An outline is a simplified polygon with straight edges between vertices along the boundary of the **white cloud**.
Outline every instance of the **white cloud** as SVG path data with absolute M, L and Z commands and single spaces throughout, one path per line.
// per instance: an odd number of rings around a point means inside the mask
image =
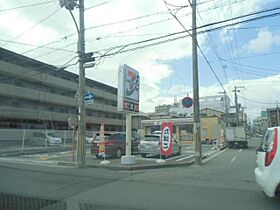
M 269 52 L 273 46 L 279 45 L 280 43 L 280 34 L 274 34 L 267 29 L 263 28 L 258 32 L 257 37 L 249 41 L 249 43 L 243 46 L 250 52 L 259 53 L 265 52 Z
M 249 80 L 232 80 L 226 85 L 224 87 L 231 99 L 232 105 L 234 105 L 234 95 L 232 91 L 235 86 L 239 86 L 244 85 L 246 89 L 241 89 L 240 93 L 237 94 L 242 97 L 238 97 L 238 101 L 247 109 L 245 109 L 249 117 L 252 119 L 258 115 L 260 115 L 261 110 L 264 110 L 269 107 L 273 107 L 277 100 L 280 102 L 280 98 L 279 94 L 280 90 L 280 74 L 278 75 L 259 79 Z M 216 95 L 223 90 L 218 83 L 208 86 L 200 86 L 199 93 L 200 97 L 207 96 Z M 181 85 L 176 85 L 171 88 L 171 90 L 182 90 L 182 91 L 186 89 L 186 87 Z M 177 95 L 179 99 L 184 97 L 186 95 L 182 94 L 181 95 Z M 167 96 L 167 100 L 171 100 L 171 98 Z
M 140 107 L 141 111 L 154 111 L 154 106 L 163 103 L 172 103 L 175 94 L 179 97 L 185 96 L 187 92 L 191 93 L 192 87 L 178 84 L 169 90 L 161 89 L 161 82 L 172 75 L 175 70 L 170 66 L 165 63 L 182 58 L 190 59 L 191 53 L 191 41 L 190 36 L 180 40 L 119 55 L 112 58 L 105 58 L 97 68 L 93 69 L 86 69 L 87 76 L 98 81 L 117 87 L 117 81 L 118 65 L 125 63 L 140 71 L 141 79 L 141 98 Z M 182 31 L 182 27 L 166 12 L 161 14 L 139 19 L 134 21 L 86 30 L 86 51 L 94 51 L 104 49 L 115 46 L 143 40 L 180 31 Z M 85 11 L 85 22 L 86 28 L 140 16 L 166 10 L 166 8 L 162 0 L 156 0 L 152 1 L 146 0 L 112 0 L 101 6 Z M 43 23 L 16 41 L 24 42 L 34 44 L 43 44 L 50 41 L 59 40 L 60 41 L 50 46 L 76 51 L 76 47 L 77 35 L 70 37 L 61 41 L 60 39 L 67 34 L 71 34 L 75 29 L 73 21 L 68 11 L 63 8 L 61 12 L 44 24 Z M 40 7 L 36 12 L 30 12 L 30 15 L 26 15 L 25 10 L 20 10 L 16 12 L 4 13 L 0 14 L 1 20 L 7 20 L 0 23 L 6 29 L 4 34 L 10 37 L 15 37 L 27 29 L 33 26 L 46 15 L 45 11 L 50 11 L 58 8 L 58 1 L 53 4 Z M 200 12 L 201 18 L 204 22 L 199 24 L 204 24 L 248 13 L 260 9 L 266 1 L 260 0 L 247 0 L 235 4 L 230 8 L 224 7 L 225 13 L 211 10 L 207 12 Z M 66 53 L 55 51 L 47 56 L 40 57 L 40 60 L 55 65 L 60 65 L 71 59 L 71 57 L 63 58 Z M 185 15 L 190 13 L 190 8 L 186 8 L 177 13 L 181 22 L 186 28 L 190 28 L 191 24 L 191 15 Z M 200 95 L 203 96 L 216 94 L 222 89 L 216 84 L 205 87 L 200 87 Z M 220 5 L 229 1 L 214 0 L 215 1 L 199 5 L 199 11 L 206 10 L 216 5 Z M 18 0 L 0 1 L 1 8 L 8 8 L 21 5 Z M 39 49 L 27 55 L 36 58 L 44 53 L 51 52 L 50 50 Z M 16 52 L 21 52 L 31 48 L 19 46 L 9 45 L 11 50 L 16 49 Z M 168 2 L 178 5 L 185 5 L 189 3 L 184 0 L 171 0 Z M 208 48 L 204 44 L 204 36 L 199 35 L 198 40 L 200 45 L 204 50 Z M 229 41 L 233 38 L 223 31 L 221 37 L 225 41 Z M 272 43 L 280 43 L 280 36 L 272 34 Z M 36 3 L 36 0 L 26 0 L 23 4 L 29 4 Z M 86 8 L 97 3 L 86 1 Z M 69 69 L 77 73 L 77 66 Z M 77 10 L 73 10 L 74 14 L 78 21 Z M 97 37 L 103 38 L 96 41 Z M 72 43 L 75 43 L 70 46 L 66 46 Z M 271 42 L 266 45 L 271 46 Z M 269 36 L 265 33 L 263 36 Z M 169 94 L 170 96 L 164 97 Z

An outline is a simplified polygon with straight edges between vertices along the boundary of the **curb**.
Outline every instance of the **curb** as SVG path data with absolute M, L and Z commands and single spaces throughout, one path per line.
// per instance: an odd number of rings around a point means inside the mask
M 132 171 L 150 169 L 156 169 L 163 168 L 178 167 L 189 166 L 193 164 L 194 164 L 194 160 L 191 160 L 191 161 L 179 163 L 172 163 L 158 164 L 140 165 L 132 165 L 128 166 L 120 165 L 109 165 L 91 164 L 87 164 L 86 168 L 99 168 L 111 170 L 128 171 Z M 63 161 L 56 161 L 57 165 L 68 166 L 76 166 L 76 163 Z

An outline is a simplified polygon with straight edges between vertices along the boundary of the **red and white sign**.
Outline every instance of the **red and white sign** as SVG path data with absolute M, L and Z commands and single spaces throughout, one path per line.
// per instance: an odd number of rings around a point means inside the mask
M 162 123 L 161 141 L 160 143 L 161 147 L 161 155 L 166 155 L 171 156 L 172 154 L 172 147 L 173 129 L 173 123 Z
M 139 111 L 139 99 L 140 79 L 139 72 L 127 65 L 125 63 L 124 65 L 120 65 L 119 69 L 118 90 L 118 111 L 123 111 L 127 112 L 138 113 Z

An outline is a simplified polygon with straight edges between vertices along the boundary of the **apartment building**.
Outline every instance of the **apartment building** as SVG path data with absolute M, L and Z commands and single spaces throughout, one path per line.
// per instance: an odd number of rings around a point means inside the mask
M 78 75 L 50 65 L 1 48 L 0 49 L 0 128 L 15 128 L 48 129 L 68 129 L 68 118 L 76 120 L 78 111 L 77 91 L 78 85 Z M 123 115 L 117 111 L 117 88 L 112 87 L 87 78 L 86 81 L 86 91 L 90 92 L 94 94 L 94 103 L 86 106 L 86 124 L 87 130 L 98 130 L 101 122 L 105 122 L 106 129 L 118 131 L 122 129 L 123 123 Z

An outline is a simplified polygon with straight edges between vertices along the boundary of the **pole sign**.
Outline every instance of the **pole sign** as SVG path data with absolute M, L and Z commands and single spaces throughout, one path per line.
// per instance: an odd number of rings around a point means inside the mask
M 182 103 L 183 107 L 189 108 L 193 105 L 193 101 L 191 97 L 186 97 L 182 99 Z
M 99 142 L 99 156 L 104 156 L 105 158 L 105 144 L 104 129 L 104 124 L 103 122 L 100 126 Z
M 128 112 L 137 113 L 139 112 L 139 91 L 140 79 L 138 71 L 132 68 L 125 64 L 119 67 L 118 90 L 118 110 L 120 111 L 124 111 Z
M 173 129 L 173 123 L 162 123 L 161 141 L 160 143 L 161 147 L 161 155 L 166 155 L 171 156 L 172 154 L 172 147 Z
M 88 92 L 84 94 L 84 98 L 85 102 L 86 105 L 93 104 L 94 100 L 94 96 L 93 93 L 90 93 Z

